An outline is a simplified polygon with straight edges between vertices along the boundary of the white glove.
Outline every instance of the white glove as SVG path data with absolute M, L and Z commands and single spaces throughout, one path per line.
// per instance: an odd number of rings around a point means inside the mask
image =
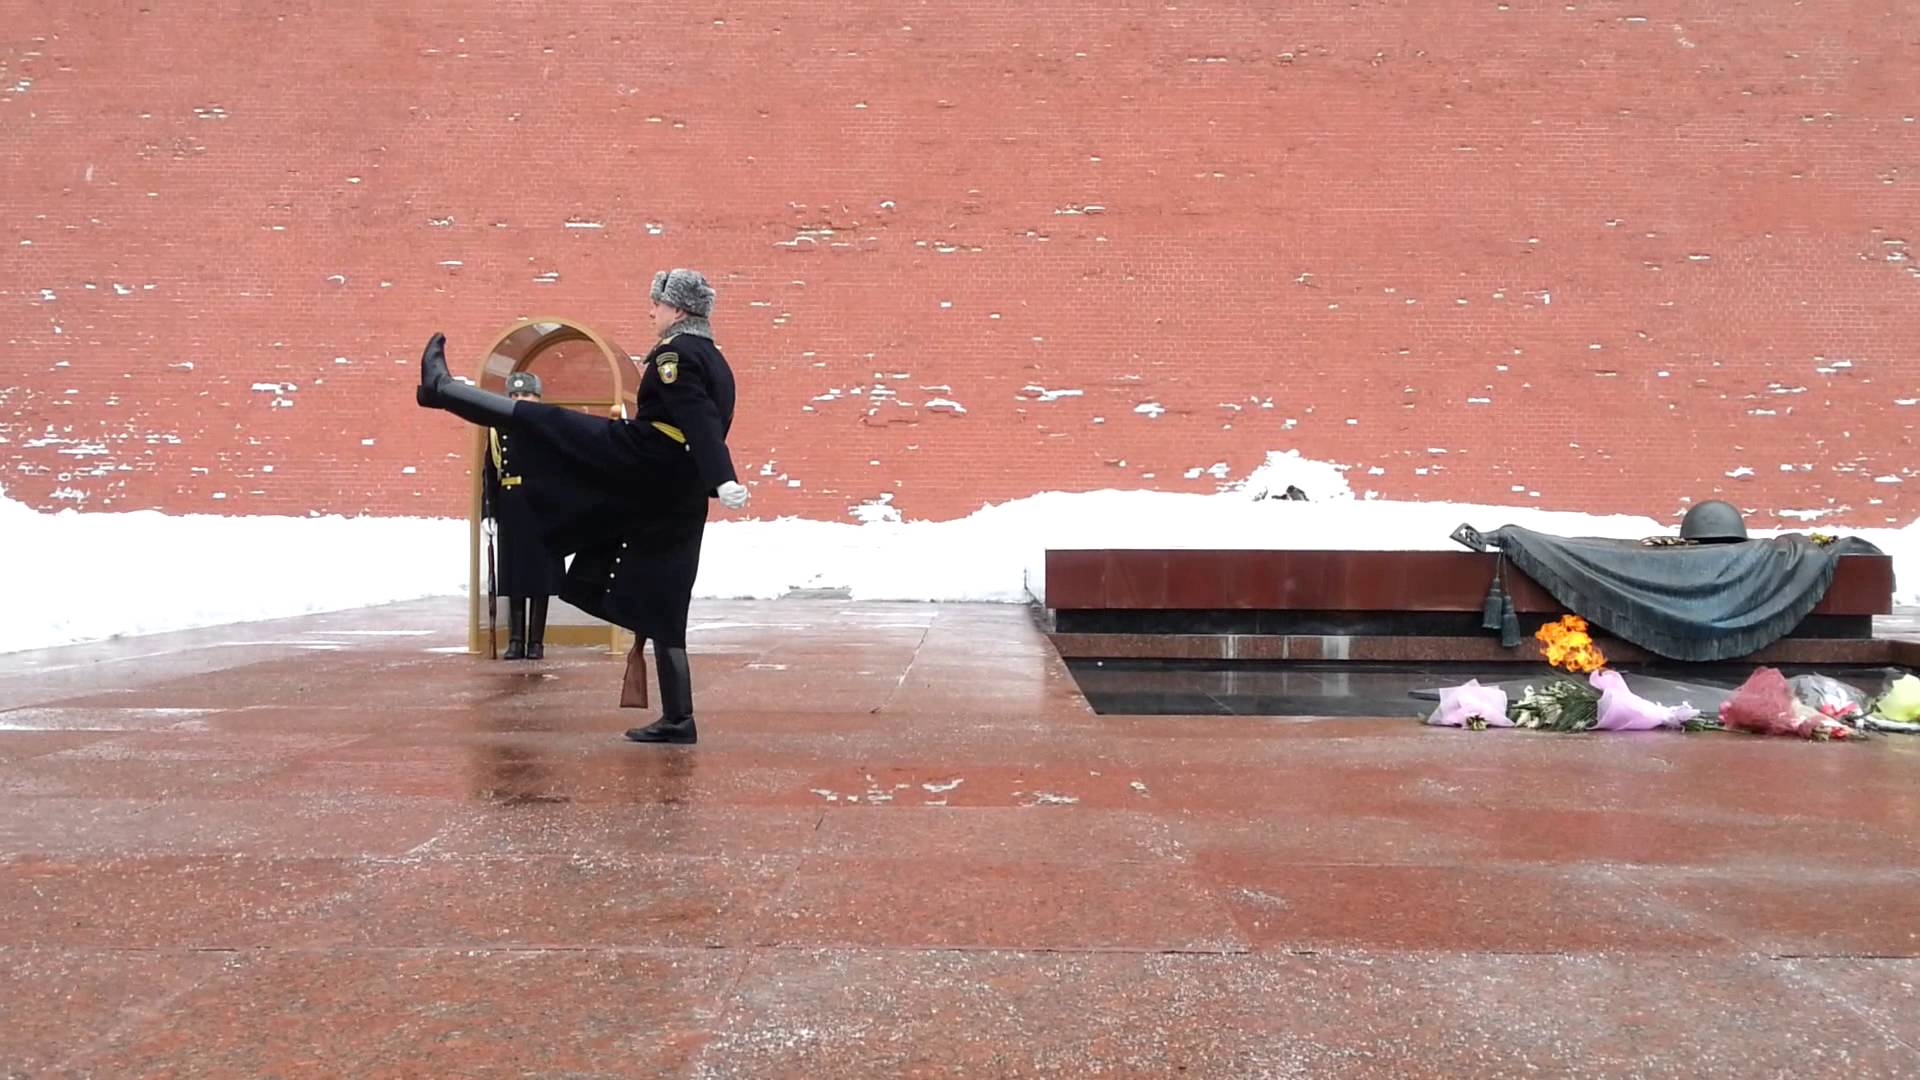
M 749 490 L 743 485 L 736 481 L 729 481 L 719 486 L 717 490 L 718 499 L 727 510 L 738 510 L 745 506 L 749 498 Z

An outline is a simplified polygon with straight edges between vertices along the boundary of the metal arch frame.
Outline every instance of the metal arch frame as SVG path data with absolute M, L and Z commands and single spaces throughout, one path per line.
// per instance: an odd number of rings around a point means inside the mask
M 577 321 L 554 315 L 519 319 L 494 336 L 474 369 L 475 385 L 502 392 L 505 379 L 512 373 L 536 367 L 536 360 L 555 346 L 576 341 L 590 342 L 607 363 L 613 389 L 609 400 L 554 401 L 550 404 L 591 409 L 605 409 L 609 415 L 624 408 L 626 367 L 632 363 L 631 356 L 612 340 Z M 483 607 L 481 510 L 484 481 L 483 455 L 489 451 L 485 428 L 475 428 L 472 442 L 469 527 L 469 595 L 468 652 L 481 654 L 487 647 Z M 563 644 L 595 644 L 605 641 L 611 653 L 622 655 L 631 644 L 631 633 L 610 624 L 607 630 L 589 626 L 549 627 L 548 642 Z M 533 340 L 507 372 L 489 372 L 489 363 L 515 334 L 546 323 L 554 327 Z M 487 385 L 497 373 L 498 386 Z

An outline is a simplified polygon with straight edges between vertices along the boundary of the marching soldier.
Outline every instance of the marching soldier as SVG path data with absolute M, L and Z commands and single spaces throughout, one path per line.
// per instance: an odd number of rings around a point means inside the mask
M 542 659 L 549 598 L 561 590 L 565 571 L 564 557 L 551 553 L 543 542 L 538 520 L 526 493 L 527 477 L 519 471 L 511 432 L 490 427 L 485 473 L 486 515 L 496 529 L 499 550 L 497 592 L 507 599 L 509 640 L 502 659 Z M 538 402 L 541 397 L 540 381 L 534 373 L 520 370 L 509 375 L 506 387 L 509 400 Z
M 732 511 L 745 507 L 750 493 L 737 477 L 725 440 L 735 411 L 735 380 L 708 323 L 715 292 L 698 271 L 676 269 L 654 276 L 652 318 L 660 339 L 641 363 L 635 415 L 627 419 L 601 418 L 535 401 L 514 401 L 453 379 L 446 369 L 443 334 L 435 334 L 424 350 L 416 403 L 510 435 L 519 476 L 550 551 L 575 555 L 559 595 L 573 606 L 633 631 L 637 639 L 628 660 L 622 705 L 644 701 L 643 641 L 652 640 L 662 701 L 661 719 L 625 733 L 633 741 L 688 744 L 697 742 L 686 648 L 688 612 L 711 497 Z

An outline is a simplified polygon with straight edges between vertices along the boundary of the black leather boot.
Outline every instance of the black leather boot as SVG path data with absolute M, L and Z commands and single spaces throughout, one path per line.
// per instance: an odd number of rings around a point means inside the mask
M 518 660 L 527 658 L 526 641 L 526 631 L 527 627 L 525 598 L 508 596 L 507 600 L 509 635 L 508 645 L 502 655 L 503 660 Z
M 655 642 L 656 677 L 659 683 L 663 714 L 661 719 L 646 727 L 627 730 L 626 738 L 638 742 L 682 744 L 697 743 L 697 729 L 694 721 L 688 657 L 684 647 L 662 648 Z
M 526 655 L 527 659 L 538 660 L 544 658 L 544 635 L 548 616 L 549 597 L 544 594 L 530 598 L 527 624 Z
M 423 407 L 441 409 L 477 425 L 488 427 L 502 426 L 511 420 L 515 403 L 505 396 L 485 391 L 454 379 L 448 370 L 444 354 L 445 335 L 437 332 L 430 340 L 422 354 L 420 382 L 416 390 L 416 403 Z

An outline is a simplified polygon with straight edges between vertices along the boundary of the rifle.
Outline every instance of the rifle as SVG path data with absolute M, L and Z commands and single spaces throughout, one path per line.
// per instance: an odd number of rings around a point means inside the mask
M 494 535 L 490 530 L 486 537 L 487 551 L 487 575 L 488 640 L 490 660 L 497 660 L 497 611 L 495 553 Z
M 495 537 L 494 529 L 490 527 L 493 521 L 492 490 L 495 478 L 489 460 L 483 480 L 482 503 L 482 531 L 485 536 L 487 567 L 487 637 L 489 660 L 498 660 L 497 627 L 497 591 Z

